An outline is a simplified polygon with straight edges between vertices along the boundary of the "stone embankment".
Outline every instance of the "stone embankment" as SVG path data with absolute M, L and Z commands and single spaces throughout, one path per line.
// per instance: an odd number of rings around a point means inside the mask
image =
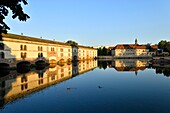
M 102 60 L 113 60 L 114 57 L 112 56 L 99 56 L 95 59 Z
M 166 57 L 153 57 L 152 59 L 152 63 L 154 67 L 161 67 L 170 68 L 170 56 Z
M 141 56 L 127 57 L 123 57 L 122 55 L 122 57 L 108 56 L 98 56 L 97 59 L 102 60 L 107 60 L 120 59 L 151 59 L 153 57 L 147 56 Z
M 169 60 L 170 62 L 170 56 L 166 56 L 168 57 L 153 57 L 153 60 Z

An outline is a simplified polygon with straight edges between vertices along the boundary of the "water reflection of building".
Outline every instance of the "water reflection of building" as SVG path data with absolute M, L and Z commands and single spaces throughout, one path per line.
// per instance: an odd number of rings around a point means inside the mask
M 17 74 L 17 72 L 12 74 L 16 76 L 14 76 L 8 75 L 2 78 L 0 78 L 0 99 L 1 105 L 4 105 L 4 103 L 11 101 L 24 96 L 26 95 L 42 89 L 51 85 L 56 84 L 60 82 L 64 81 L 73 77 L 84 72 L 89 71 L 97 67 L 97 61 L 91 60 L 92 61 L 87 61 L 81 62 L 76 65 L 72 64 L 69 65 L 65 64 L 62 66 L 57 65 L 56 67 L 50 68 L 46 70 L 35 70 L 25 74 Z M 77 73 L 74 73 L 75 72 Z
M 149 60 L 143 59 L 118 59 L 113 61 L 112 61 L 111 65 L 108 67 L 113 67 L 114 68 L 118 71 L 134 71 L 143 70 L 147 67 L 149 66 Z
M 97 61 L 93 60 L 86 60 L 88 61 L 84 61 L 77 63 L 73 63 L 72 68 L 73 68 L 72 73 L 73 76 L 80 74 L 81 74 L 90 70 L 94 67 L 97 67 Z

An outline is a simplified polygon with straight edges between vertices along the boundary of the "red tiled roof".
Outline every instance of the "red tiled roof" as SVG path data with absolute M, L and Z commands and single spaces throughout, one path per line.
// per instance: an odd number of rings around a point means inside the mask
M 151 45 L 152 49 L 158 49 L 158 45 L 152 45 L 152 47 Z
M 114 49 L 145 49 L 148 48 L 144 45 L 132 44 L 119 44 L 117 45 L 116 45 Z

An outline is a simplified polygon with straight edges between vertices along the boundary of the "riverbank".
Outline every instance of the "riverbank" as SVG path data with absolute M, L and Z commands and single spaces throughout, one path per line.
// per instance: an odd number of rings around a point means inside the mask
M 156 64 L 169 64 L 170 62 L 170 56 L 166 57 L 154 57 L 152 58 L 152 62 Z
M 140 57 L 142 56 L 132 57 L 122 57 L 108 56 L 99 56 L 95 59 L 102 60 L 108 60 L 121 59 L 152 59 L 152 57 L 147 57 L 149 56 L 145 57 L 145 56 Z

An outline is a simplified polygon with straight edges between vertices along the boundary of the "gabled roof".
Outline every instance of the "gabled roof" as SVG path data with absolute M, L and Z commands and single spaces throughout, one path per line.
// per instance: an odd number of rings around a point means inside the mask
M 134 44 L 120 44 L 116 45 L 114 49 L 146 49 L 148 47 L 146 45 L 142 45 Z
M 158 45 L 152 45 L 152 47 L 151 45 L 152 49 L 158 49 Z
M 39 42 L 48 43 L 52 44 L 56 44 L 70 46 L 68 43 L 61 42 L 49 40 L 45 39 L 32 37 L 28 36 L 19 35 L 13 34 L 4 34 L 3 32 L 2 36 L 8 38 L 22 40 L 30 41 Z M 95 48 L 88 46 L 76 45 L 79 47 L 91 49 L 97 50 Z

